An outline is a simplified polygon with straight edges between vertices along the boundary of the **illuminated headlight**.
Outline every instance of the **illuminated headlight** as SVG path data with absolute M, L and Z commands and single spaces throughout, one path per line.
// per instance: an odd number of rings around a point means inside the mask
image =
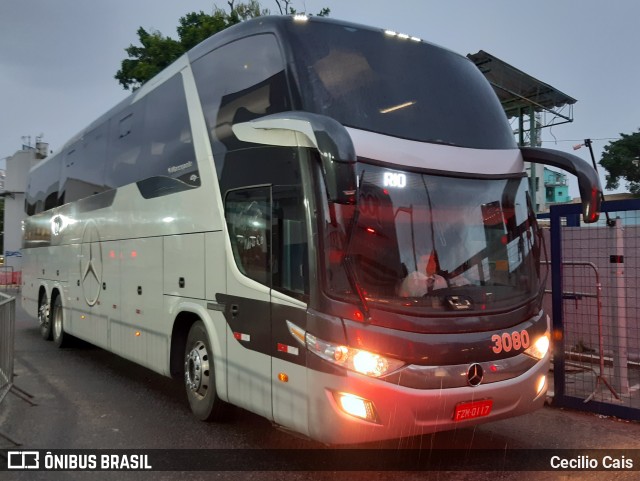
M 545 333 L 545 334 L 537 339 L 529 348 L 524 351 L 527 355 L 539 360 L 543 359 L 549 351 L 550 344 L 549 333 Z
M 377 415 L 373 403 L 369 400 L 347 393 L 337 393 L 333 393 L 335 399 L 340 409 L 349 415 L 373 422 L 377 422 Z
M 356 349 L 324 341 L 306 332 L 306 345 L 309 350 L 324 359 L 335 364 L 368 376 L 375 377 L 379 377 L 394 371 L 402 367 L 404 363 L 396 359 L 389 358 L 363 350 Z

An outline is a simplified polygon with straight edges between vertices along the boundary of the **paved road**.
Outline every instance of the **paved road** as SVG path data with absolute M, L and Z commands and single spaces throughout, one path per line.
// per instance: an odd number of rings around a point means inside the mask
M 53 343 L 40 339 L 36 321 L 28 317 L 18 305 L 16 327 L 15 384 L 32 395 L 37 405 L 33 407 L 11 393 L 0 406 L 0 433 L 20 442 L 24 449 L 190 449 L 197 448 L 270 449 L 323 449 L 322 445 L 297 438 L 273 428 L 268 421 L 242 410 L 234 410 L 231 420 L 220 425 L 198 422 L 190 414 L 181 383 L 163 377 L 100 349 L 84 344 L 68 349 L 57 349 Z M 573 448 L 578 449 L 640 449 L 640 424 L 546 407 L 530 415 L 467 429 L 376 445 L 390 449 L 413 447 L 468 449 L 475 448 L 508 450 Z M 479 473 L 470 472 L 340 473 L 327 471 L 317 473 L 295 472 L 125 473 L 2 473 L 2 479 L 76 479 L 81 480 L 160 479 L 341 479 L 437 479 L 515 479 L 519 480 L 584 479 L 639 479 L 640 473 L 569 473 L 540 472 L 526 473 L 491 472 Z M 0 439 L 0 448 L 12 448 L 5 440 Z

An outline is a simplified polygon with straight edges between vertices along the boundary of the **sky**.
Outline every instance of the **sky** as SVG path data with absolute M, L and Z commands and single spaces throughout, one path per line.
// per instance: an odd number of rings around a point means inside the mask
M 631 133 L 640 129 L 640 64 L 638 60 L 640 45 L 640 2 L 635 0 L 540 0 L 527 2 L 516 0 L 293 0 L 292 5 L 298 10 L 316 14 L 323 7 L 331 8 L 331 17 L 406 33 L 443 46 L 464 55 L 484 50 L 578 100 L 573 109 L 574 122 L 542 130 L 543 146 L 570 152 L 590 161 L 588 149 L 573 150 L 572 146 L 587 138 L 592 138 L 596 160 L 600 159 L 602 148 L 623 133 Z M 114 78 L 129 44 L 137 44 L 136 30 L 141 26 L 177 38 L 176 27 L 181 16 L 193 11 L 213 12 L 215 2 L 208 0 L 112 0 L 101 2 L 81 0 L 0 0 L 0 165 L 27 141 L 41 135 L 53 151 L 59 150 L 68 139 L 129 94 Z M 261 0 L 261 5 L 277 13 L 276 0 Z M 571 195 L 578 196 L 577 183 L 570 181 Z M 222 0 L 216 3 L 223 8 L 227 3 Z M 604 187 L 604 170 L 599 169 Z

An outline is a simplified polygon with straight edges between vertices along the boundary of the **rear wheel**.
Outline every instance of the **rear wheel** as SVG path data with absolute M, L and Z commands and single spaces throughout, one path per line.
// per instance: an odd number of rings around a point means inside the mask
M 64 332 L 64 315 L 60 296 L 58 295 L 55 299 L 51 315 L 51 321 L 53 333 L 53 339 L 56 345 L 60 348 L 67 347 L 70 343 L 70 336 Z
M 52 330 L 49 301 L 46 292 L 43 292 L 40 297 L 38 311 L 38 319 L 40 331 L 42 338 L 46 340 L 52 340 Z
M 185 387 L 191 410 L 198 419 L 205 421 L 215 421 L 223 418 L 225 404 L 217 395 L 215 384 L 213 355 L 205 326 L 202 321 L 198 321 L 192 325 L 187 338 L 185 353 L 184 372 Z

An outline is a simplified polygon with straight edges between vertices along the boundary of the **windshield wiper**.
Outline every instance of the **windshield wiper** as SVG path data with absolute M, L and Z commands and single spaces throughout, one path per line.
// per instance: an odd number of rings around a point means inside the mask
M 351 225 L 349 229 L 343 260 L 345 270 L 349 282 L 352 288 L 358 295 L 364 320 L 369 322 L 370 318 L 369 309 L 365 294 L 357 279 L 353 259 L 351 255 L 351 246 L 358 222 L 359 218 L 359 208 L 358 203 L 356 203 L 355 210 Z

